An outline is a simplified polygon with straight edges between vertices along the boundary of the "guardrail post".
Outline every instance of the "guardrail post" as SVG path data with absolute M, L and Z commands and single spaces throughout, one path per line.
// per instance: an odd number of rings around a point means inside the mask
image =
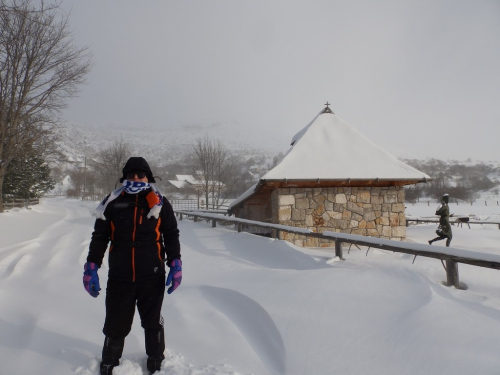
M 193 218 L 194 222 L 196 222 L 198 221 L 198 216 L 194 216 L 194 220 Z
M 457 262 L 447 259 L 446 262 L 446 268 L 447 280 L 446 285 L 449 286 L 455 286 L 458 290 L 459 286 L 459 279 L 458 266 Z
M 342 246 L 342 242 L 338 241 L 340 240 L 335 240 L 335 255 L 340 258 L 338 259 L 343 259 Z
M 215 228 L 216 226 L 216 220 L 214 219 L 212 219 L 212 228 Z
M 237 224 L 238 233 L 240 233 L 242 230 L 242 224 L 240 223 Z

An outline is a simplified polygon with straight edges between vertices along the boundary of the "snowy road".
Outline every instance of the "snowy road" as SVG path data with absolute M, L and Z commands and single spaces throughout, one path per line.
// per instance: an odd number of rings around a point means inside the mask
M 316 250 L 301 251 L 287 243 L 184 220 L 179 222 L 184 268 L 182 285 L 173 295 L 166 295 L 163 310 L 166 323 L 167 358 L 159 375 L 238 374 L 320 374 L 499 374 L 500 365 L 500 272 L 469 266 L 460 266 L 461 278 L 471 287 L 467 292 L 443 287 L 440 282 L 445 276 L 439 261 L 418 258 L 412 266 L 412 257 L 375 250 L 351 250 L 345 262 L 331 261 L 333 253 Z M 103 338 L 101 331 L 104 318 L 104 294 L 93 300 L 83 289 L 81 277 L 94 220 L 89 214 L 96 204 L 64 199 L 45 199 L 31 210 L 19 210 L 0 214 L 0 374 L 63 374 L 96 375 Z M 122 364 L 114 370 L 119 375 L 146 374 L 143 333 L 137 318 L 127 339 Z M 453 245 L 472 244 L 478 251 L 495 251 L 500 243 L 500 232 L 487 229 L 469 230 L 456 228 Z M 433 233 L 434 226 L 410 228 L 408 237 L 421 243 Z M 99 273 L 104 288 L 107 271 L 105 264 Z

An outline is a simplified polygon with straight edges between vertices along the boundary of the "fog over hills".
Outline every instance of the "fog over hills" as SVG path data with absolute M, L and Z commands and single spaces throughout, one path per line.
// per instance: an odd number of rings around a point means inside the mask
M 229 150 L 239 155 L 246 157 L 257 155 L 271 157 L 281 152 L 286 152 L 290 146 L 290 141 L 294 133 L 281 135 L 271 130 L 265 133 L 255 131 L 249 127 L 244 127 L 236 123 L 223 122 L 204 125 L 197 124 L 160 129 L 149 126 L 135 128 L 110 125 L 102 128 L 86 125 L 67 123 L 60 129 L 60 145 L 65 155 L 76 160 L 81 160 L 85 157 L 95 157 L 99 150 L 109 147 L 116 141 L 121 139 L 125 142 L 130 143 L 136 155 L 141 155 L 158 165 L 162 165 L 166 163 L 180 159 L 195 143 L 197 138 L 207 135 L 221 140 Z

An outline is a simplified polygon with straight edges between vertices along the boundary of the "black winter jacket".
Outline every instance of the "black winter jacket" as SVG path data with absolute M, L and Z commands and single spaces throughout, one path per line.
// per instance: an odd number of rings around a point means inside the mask
M 150 189 L 136 194 L 128 194 L 124 192 L 114 200 L 109 203 L 104 212 L 106 220 L 97 219 L 95 225 L 90 244 L 87 260 L 101 266 L 109 241 L 111 240 L 109 255 L 109 278 L 127 281 L 134 281 L 165 274 L 165 258 L 169 261 L 176 258 L 180 260 L 180 253 L 179 232 L 176 219 L 171 205 L 165 197 L 163 203 L 159 218 L 147 218 L 150 208 L 156 201 L 155 193 Z

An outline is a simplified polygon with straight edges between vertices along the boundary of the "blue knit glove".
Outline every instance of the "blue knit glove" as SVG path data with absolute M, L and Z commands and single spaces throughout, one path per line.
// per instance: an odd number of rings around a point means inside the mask
M 168 286 L 172 284 L 168 290 L 168 294 L 170 294 L 181 284 L 182 276 L 182 261 L 179 259 L 173 259 L 169 264 L 170 270 L 167 277 L 166 286 Z
M 84 266 L 83 283 L 85 289 L 91 296 L 95 298 L 99 295 L 99 291 L 101 290 L 99 283 L 99 278 L 97 272 L 98 268 L 99 268 L 96 264 L 91 262 L 87 262 Z

